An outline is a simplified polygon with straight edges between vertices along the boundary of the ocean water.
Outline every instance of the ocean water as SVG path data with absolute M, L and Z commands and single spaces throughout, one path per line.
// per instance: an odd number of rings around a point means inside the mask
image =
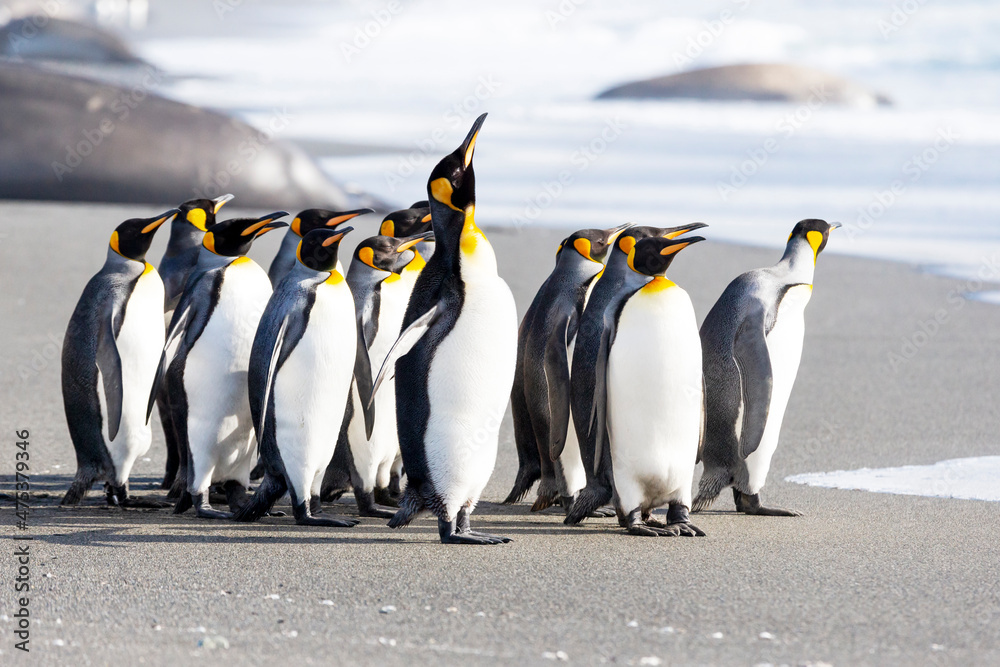
M 477 146 L 477 217 L 491 225 L 580 227 L 616 225 L 625 221 L 667 225 L 703 220 L 708 237 L 779 248 L 796 221 L 810 216 L 843 222 L 827 251 L 900 260 L 946 274 L 990 301 L 989 285 L 1000 280 L 1000 2 L 721 1 L 701 3 L 585 0 L 485 2 L 291 2 L 236 0 L 176 4 L 152 1 L 148 27 L 129 34 L 141 54 L 173 76 L 163 93 L 185 101 L 233 111 L 262 128 L 280 111 L 293 119 L 281 136 L 310 144 L 331 176 L 403 206 L 425 197 L 426 177 L 437 158 L 456 147 L 478 113 L 490 112 Z M 620 82 L 739 61 L 805 64 L 843 75 L 892 98 L 890 107 L 844 108 L 815 99 L 811 104 L 595 101 L 595 94 Z M 368 148 L 323 152 L 323 142 L 339 142 Z

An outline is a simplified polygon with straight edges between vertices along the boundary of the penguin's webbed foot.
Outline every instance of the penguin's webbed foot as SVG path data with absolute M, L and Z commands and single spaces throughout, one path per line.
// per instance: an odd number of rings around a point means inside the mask
M 607 506 L 596 508 L 589 516 L 591 518 L 607 518 L 612 517 L 616 515 L 616 512 L 613 507 Z
M 692 524 L 689 519 L 689 511 L 688 507 L 680 503 L 671 503 L 667 512 L 667 528 L 673 536 L 698 537 L 706 536 L 705 532 Z
M 233 518 L 232 512 L 226 512 L 213 509 L 209 502 L 207 493 L 203 494 L 194 494 L 191 499 L 196 510 L 196 516 L 200 518 L 211 519 L 221 519 L 228 520 Z
M 803 512 L 777 507 L 768 507 L 761 505 L 760 494 L 746 494 L 739 491 L 734 488 L 733 491 L 737 512 L 745 513 L 749 515 L 766 516 L 777 516 L 792 517 L 803 516 Z
M 464 507 L 459 513 L 456 520 L 446 521 L 439 518 L 439 535 L 442 544 L 468 544 L 493 545 L 511 542 L 510 538 L 471 530 L 468 512 Z
M 399 494 L 394 494 L 387 488 L 376 487 L 373 492 L 374 501 L 380 505 L 395 508 L 399 508 Z
M 347 528 L 356 526 L 360 520 L 344 517 L 319 517 L 313 516 L 310 507 L 313 503 L 311 499 L 308 504 L 303 501 L 293 505 L 293 512 L 295 519 L 296 525 L 329 527 L 342 528 Z
M 395 516 L 395 510 L 380 507 L 376 504 L 374 492 L 370 491 L 364 491 L 356 486 L 354 490 L 356 501 L 360 516 L 390 519 Z

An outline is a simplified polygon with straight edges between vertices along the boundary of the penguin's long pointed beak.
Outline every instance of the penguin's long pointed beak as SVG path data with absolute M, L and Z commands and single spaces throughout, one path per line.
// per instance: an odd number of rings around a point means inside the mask
M 252 235 L 256 238 L 271 230 L 288 226 L 287 223 L 281 222 L 279 223 L 273 222 L 278 218 L 288 215 L 286 211 L 278 211 L 257 219 L 257 221 L 250 225 L 240 233 L 243 237 Z
M 464 167 L 468 168 L 472 161 L 478 134 L 487 116 L 487 113 L 482 113 L 473 124 L 466 138 L 460 147 L 463 158 Z
M 628 222 L 610 230 L 606 230 L 607 239 L 606 243 L 610 245 L 614 242 L 621 233 L 635 224 L 636 223 Z
M 328 227 L 336 227 L 342 223 L 364 214 L 375 213 L 374 209 L 368 208 L 362 208 L 357 210 L 347 211 L 342 213 L 327 220 L 324 225 Z
M 665 256 L 674 254 L 685 248 L 689 245 L 706 240 L 704 237 L 696 236 L 679 240 L 676 242 L 663 248 L 660 252 L 660 254 Z
M 337 232 L 326 239 L 320 244 L 324 247 L 328 247 L 340 241 L 350 232 L 354 230 L 354 228 L 349 226 L 344 228 L 336 230 Z
M 428 241 L 433 241 L 434 237 L 433 232 L 426 232 L 422 234 L 415 236 L 401 244 L 396 249 L 396 253 L 401 253 L 411 248 L 421 242 Z
M 672 228 L 666 231 L 663 236 L 668 239 L 674 239 L 682 235 L 695 230 L 708 227 L 707 223 L 696 222 L 689 225 Z
M 154 232 L 162 225 L 169 220 L 171 220 L 180 213 L 179 209 L 175 208 L 163 213 L 150 221 L 141 231 L 142 234 L 150 234 Z
M 831 223 L 827 223 L 831 226 L 830 227 L 831 230 L 843 227 L 842 223 L 838 222 L 833 222 Z
M 226 194 L 211 200 L 214 202 L 213 213 L 217 215 L 219 211 L 226 203 L 234 199 L 234 194 Z

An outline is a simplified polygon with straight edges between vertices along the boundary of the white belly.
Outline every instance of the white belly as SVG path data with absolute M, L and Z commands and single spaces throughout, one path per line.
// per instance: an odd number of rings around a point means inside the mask
M 375 399 L 375 422 L 371 439 L 366 438 L 360 402 L 355 391 L 353 400 L 355 408 L 348 434 L 355 466 L 365 491 L 370 491 L 376 486 L 387 486 L 392 465 L 399 450 L 396 422 L 395 393 L 395 375 L 381 384 Z M 377 374 L 399 334 L 413 282 L 400 280 L 382 284 L 378 331 L 368 351 L 373 374 Z
M 760 446 L 746 458 L 750 492 L 757 493 L 764 486 L 772 458 L 777 446 L 783 417 L 797 373 L 801 357 L 804 334 L 804 310 L 811 296 L 812 286 L 800 286 L 789 289 L 780 304 L 775 323 L 766 338 L 772 372 L 772 391 L 767 420 Z
M 638 507 L 651 508 L 675 501 L 690 507 L 692 479 L 700 436 L 703 397 L 701 344 L 693 307 L 686 292 L 675 286 L 651 292 L 640 290 L 624 305 L 619 322 L 616 339 L 610 352 L 608 370 L 608 423 L 616 491 L 626 512 Z
M 271 286 L 266 274 L 258 265 L 249 260 L 239 260 L 227 267 L 218 303 L 202 334 L 189 352 L 184 372 L 184 385 L 188 408 L 188 439 L 194 466 L 195 483 L 191 493 L 204 492 L 212 482 L 234 480 L 248 484 L 253 453 L 256 449 L 249 406 L 247 376 L 251 348 L 259 320 L 271 294 Z
M 300 341 L 277 373 L 274 386 L 275 434 L 280 455 L 290 482 L 299 499 L 306 499 L 318 492 L 318 482 L 333 456 L 352 379 L 357 341 L 353 300 L 345 282 L 334 285 L 324 283 L 318 286 L 308 325 Z
M 114 441 L 109 440 L 106 400 L 103 389 L 103 378 L 98 378 L 98 394 L 104 420 L 103 429 L 105 443 L 115 467 L 117 485 L 123 484 L 127 480 L 136 459 L 148 451 L 151 441 L 151 429 L 146 420 L 146 409 L 150 391 L 164 343 L 164 329 L 162 325 L 163 283 L 154 269 L 139 278 L 128 302 L 123 322 L 116 341 L 122 368 L 122 414 L 119 430 Z
M 451 518 L 466 503 L 475 504 L 492 473 L 496 457 L 499 430 L 512 385 L 516 358 L 517 319 L 514 301 L 507 284 L 496 275 L 465 282 L 466 292 L 462 310 L 452 331 L 442 340 L 429 369 L 428 388 L 430 411 L 425 438 L 425 448 L 430 477 Z

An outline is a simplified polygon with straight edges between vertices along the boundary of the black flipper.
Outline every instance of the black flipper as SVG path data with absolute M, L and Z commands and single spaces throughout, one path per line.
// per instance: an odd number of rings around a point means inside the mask
M 571 330 L 575 330 L 576 310 L 569 317 L 554 327 L 548 339 L 545 350 L 544 369 L 548 394 L 549 416 L 549 454 L 552 461 L 558 460 L 564 448 L 569 425 L 571 409 L 570 384 L 570 371 L 568 355 L 568 342 L 571 337 Z
M 123 394 L 122 383 L 122 370 L 120 353 L 117 348 L 115 332 L 115 321 L 118 316 L 118 307 L 112 307 L 110 312 L 104 317 L 99 331 L 96 358 L 96 363 L 102 377 L 108 418 L 108 434 L 109 440 L 114 440 L 118 433 L 121 423 Z
M 375 394 L 383 381 L 394 376 L 396 362 L 401 357 L 406 355 L 420 340 L 441 315 L 445 309 L 440 302 L 415 320 L 403 330 L 384 361 L 373 387 L 369 403 L 373 403 Z
M 283 477 L 265 474 L 263 480 L 249 500 L 233 513 L 233 520 L 239 522 L 253 522 L 265 516 L 286 491 L 287 487 Z
M 604 447 L 608 438 L 606 418 L 607 398 L 607 376 L 610 351 L 615 338 L 617 323 L 617 313 L 609 308 L 605 313 L 601 338 L 595 363 L 595 381 L 589 422 L 591 437 L 595 437 L 594 473 L 598 476 L 605 458 L 610 458 L 610 452 L 605 452 Z
M 358 328 L 358 336 L 357 349 L 354 370 L 355 385 L 362 408 L 366 434 L 366 438 L 370 439 L 373 431 L 375 415 L 373 396 L 373 382 L 370 359 L 362 330 Z
M 743 406 L 743 412 L 740 436 L 740 456 L 744 459 L 756 450 L 760 443 L 767 420 L 773 382 L 771 365 L 766 340 L 764 307 L 758 304 L 748 312 L 737 331 L 733 347 L 734 358 L 739 369 Z

